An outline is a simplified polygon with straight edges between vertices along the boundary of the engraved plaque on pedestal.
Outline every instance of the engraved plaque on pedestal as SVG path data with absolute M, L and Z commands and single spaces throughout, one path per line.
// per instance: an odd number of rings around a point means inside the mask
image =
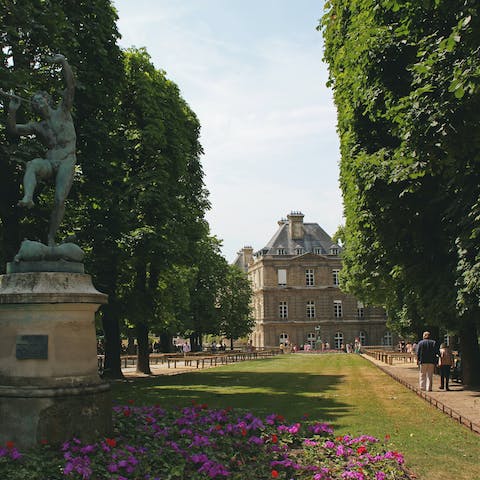
M 18 360 L 35 359 L 48 359 L 48 335 L 19 335 L 16 339 L 16 357 Z

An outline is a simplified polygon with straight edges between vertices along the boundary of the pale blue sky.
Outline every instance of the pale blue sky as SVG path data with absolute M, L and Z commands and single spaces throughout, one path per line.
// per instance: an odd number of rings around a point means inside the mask
M 317 222 L 331 235 L 342 222 L 342 204 L 338 181 L 339 146 L 336 131 L 336 116 L 331 93 L 326 86 L 327 70 L 322 61 L 322 34 L 315 30 L 323 10 L 323 0 L 115 0 L 122 47 L 146 47 L 156 67 L 165 70 L 168 77 L 178 84 L 183 97 L 198 116 L 202 127 L 201 140 L 205 153 L 202 160 L 212 207 L 207 216 L 213 234 L 224 240 L 223 253 L 230 262 L 243 245 L 252 245 L 256 251 L 266 244 L 277 228 L 277 221 L 293 210 L 303 211 L 306 222 Z

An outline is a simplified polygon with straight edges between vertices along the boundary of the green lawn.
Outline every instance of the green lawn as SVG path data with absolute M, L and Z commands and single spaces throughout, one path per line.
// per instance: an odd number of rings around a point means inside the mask
M 293 421 L 308 414 L 310 420 L 322 420 L 330 422 L 337 433 L 370 434 L 382 439 L 389 434 L 391 447 L 405 454 L 407 467 L 423 480 L 480 480 L 480 438 L 431 406 L 359 356 L 338 354 L 310 355 L 296 354 L 240 363 L 186 374 L 139 379 L 126 382 L 118 382 L 113 385 L 114 402 L 121 403 L 133 399 L 136 404 L 185 405 L 194 401 L 207 404 L 211 407 L 234 407 L 248 409 L 259 415 L 278 413 Z

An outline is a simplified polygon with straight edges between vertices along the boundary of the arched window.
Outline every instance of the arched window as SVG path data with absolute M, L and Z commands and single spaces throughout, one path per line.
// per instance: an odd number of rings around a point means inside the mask
M 334 338 L 334 348 L 336 349 L 340 349 L 342 344 L 343 344 L 343 333 L 341 332 L 336 332 Z

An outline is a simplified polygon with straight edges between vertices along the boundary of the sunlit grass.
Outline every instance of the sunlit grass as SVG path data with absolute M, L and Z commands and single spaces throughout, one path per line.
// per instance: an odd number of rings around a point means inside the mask
M 232 407 L 249 409 L 259 415 L 275 412 L 293 421 L 307 415 L 310 419 L 330 422 L 338 434 L 349 433 L 353 435 L 368 434 L 381 438 L 390 436 L 391 447 L 405 453 L 407 465 L 423 480 L 445 480 L 453 478 L 460 480 L 480 480 L 478 457 L 480 450 L 480 437 L 459 425 L 386 375 L 366 360 L 356 355 L 329 354 L 321 355 L 284 355 L 270 359 L 245 362 L 173 376 L 161 376 L 114 384 L 113 393 L 119 404 L 133 398 L 137 404 L 188 405 L 192 402 L 205 403 L 214 408 Z

